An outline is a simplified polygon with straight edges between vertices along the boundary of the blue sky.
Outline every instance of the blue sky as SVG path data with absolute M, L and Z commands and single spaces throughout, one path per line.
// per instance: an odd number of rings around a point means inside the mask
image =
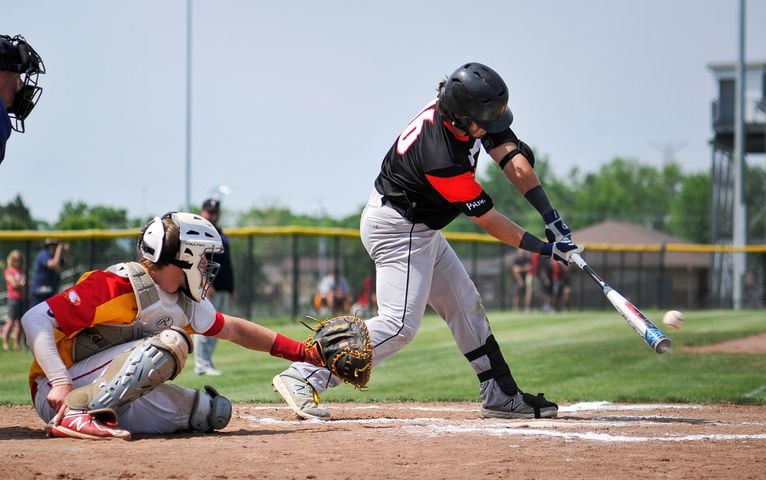
M 462 63 L 475 60 L 493 66 L 508 82 L 515 132 L 551 161 L 556 174 L 563 177 L 575 166 L 590 172 L 619 155 L 660 166 L 669 146 L 687 173 L 710 168 L 710 103 L 718 94 L 708 63 L 733 62 L 737 59 L 737 1 L 733 0 L 567 0 L 460 2 L 448 0 L 367 2 L 353 1 L 269 2 L 221 0 L 193 0 L 192 204 L 197 207 L 219 184 L 230 186 L 231 194 L 223 199 L 224 208 L 233 211 L 279 204 L 301 213 L 341 216 L 353 213 L 366 201 L 383 156 L 404 124 L 433 96 L 437 83 Z M 49 73 L 42 77 L 43 97 L 27 122 L 27 134 L 12 136 L 0 172 L 0 204 L 20 194 L 36 218 L 54 221 L 66 200 L 126 208 L 131 217 L 147 216 L 183 207 L 185 200 L 186 1 L 37 0 L 33 2 L 5 2 L 0 19 L 0 32 L 24 35 L 43 58 Z M 747 1 L 747 61 L 766 61 L 766 1 Z

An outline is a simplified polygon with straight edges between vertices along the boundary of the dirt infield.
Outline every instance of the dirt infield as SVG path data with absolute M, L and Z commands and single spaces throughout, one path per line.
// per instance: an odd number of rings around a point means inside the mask
M 335 418 L 330 422 L 298 421 L 284 405 L 236 404 L 233 420 L 222 432 L 202 436 L 180 435 L 162 438 L 143 436 L 130 441 L 92 441 L 44 438 L 41 423 L 30 407 L 0 407 L 0 451 L 3 455 L 2 477 L 14 479 L 168 478 L 259 479 L 380 479 L 599 478 L 622 479 L 651 478 L 726 478 L 751 479 L 766 478 L 766 407 L 750 406 L 665 404 L 632 405 L 591 402 L 562 405 L 558 419 L 521 421 L 479 419 L 478 404 L 460 403 L 420 404 L 330 404 Z
M 699 347 L 685 347 L 681 350 L 685 352 L 702 354 L 715 353 L 736 353 L 759 354 L 766 354 L 766 333 L 763 333 L 751 336 Z

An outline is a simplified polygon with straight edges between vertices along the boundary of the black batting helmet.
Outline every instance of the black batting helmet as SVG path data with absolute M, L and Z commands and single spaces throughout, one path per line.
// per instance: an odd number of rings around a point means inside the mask
M 445 116 L 460 128 L 467 129 L 471 122 L 489 132 L 499 132 L 509 127 L 513 120 L 513 115 L 507 105 L 508 99 L 508 90 L 506 84 L 497 72 L 485 65 L 475 62 L 471 62 L 463 65 L 456 70 L 440 85 L 439 94 L 440 109 Z

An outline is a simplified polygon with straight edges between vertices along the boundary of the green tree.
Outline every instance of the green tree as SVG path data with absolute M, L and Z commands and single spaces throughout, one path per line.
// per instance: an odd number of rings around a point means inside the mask
M 140 219 L 129 220 L 126 209 L 116 208 L 98 205 L 89 206 L 83 202 L 66 202 L 60 212 L 58 221 L 54 225 L 54 229 L 65 230 L 104 229 L 124 229 L 138 226 L 142 223 Z M 94 239 L 71 242 L 70 254 L 75 264 L 74 278 L 84 271 L 106 267 L 114 263 L 133 259 L 135 251 L 135 239 Z
M 669 233 L 682 238 L 699 243 L 709 243 L 711 239 L 711 178 L 709 173 L 698 173 L 684 177 L 678 195 L 673 198 L 671 204 L 670 219 L 667 225 Z
M 70 202 L 65 203 L 59 215 L 59 219 L 54 228 L 65 230 L 100 229 L 120 229 L 134 227 L 137 221 L 129 221 L 126 209 L 123 209 L 97 205 L 92 207 L 82 202 Z
M 25 205 L 20 195 L 18 195 L 6 205 L 0 205 L 0 230 L 33 230 L 37 229 L 36 223 L 32 218 L 29 208 Z
M 680 166 L 674 162 L 668 163 L 660 169 L 640 162 L 617 157 L 597 172 L 585 174 L 581 179 L 579 175 L 572 177 L 574 186 L 570 211 L 565 217 L 572 228 L 577 228 L 609 219 L 621 219 L 642 224 L 650 228 L 664 230 L 669 219 L 671 201 L 679 190 L 683 176 Z
M 744 189 L 747 206 L 748 229 L 747 229 L 748 243 L 766 243 L 766 168 L 760 165 L 748 164 L 747 166 L 744 185 Z
M 712 236 L 711 228 L 712 184 L 710 172 L 701 172 L 694 174 L 688 175 L 683 178 L 681 187 L 678 196 L 673 199 L 671 207 L 671 216 L 668 225 L 668 232 L 686 239 L 701 243 L 710 243 Z M 747 233 L 748 243 L 754 243 L 758 244 L 766 242 L 766 169 L 759 165 L 748 164 L 746 168 L 744 189 L 745 199 L 747 207 Z

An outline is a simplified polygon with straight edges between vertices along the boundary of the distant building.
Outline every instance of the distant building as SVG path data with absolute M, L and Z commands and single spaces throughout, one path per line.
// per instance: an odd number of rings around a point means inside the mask
M 734 199 L 736 173 L 734 153 L 737 63 L 718 63 L 707 65 L 713 74 L 718 88 L 718 98 L 713 101 L 711 114 L 713 135 L 710 141 L 712 155 L 711 162 L 712 184 L 711 227 L 711 244 L 734 244 L 734 230 L 735 206 L 740 203 Z M 764 285 L 766 270 L 763 259 L 749 255 L 737 259 L 745 264 L 735 267 L 735 256 L 743 254 L 719 253 L 713 256 L 713 266 L 711 274 L 711 305 L 730 306 L 734 304 L 749 306 L 763 305 L 766 300 Z M 766 154 L 766 62 L 751 62 L 743 66 L 743 157 L 746 164 L 748 154 Z M 735 288 L 735 275 L 742 274 L 743 289 Z M 744 298 L 734 300 L 735 290 Z M 753 239 L 745 239 L 745 243 L 751 243 Z

